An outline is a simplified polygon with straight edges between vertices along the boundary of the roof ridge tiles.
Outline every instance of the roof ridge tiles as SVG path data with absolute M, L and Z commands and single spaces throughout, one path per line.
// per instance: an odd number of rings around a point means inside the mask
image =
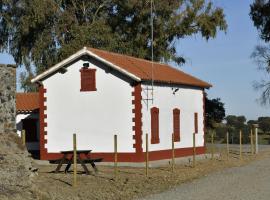
M 151 60 L 143 59 L 145 58 L 140 58 L 129 55 L 128 55 L 121 53 L 113 52 L 101 49 L 91 48 L 93 47 L 87 47 L 87 49 L 88 49 L 92 50 L 91 49 L 99 51 L 103 51 L 104 53 L 108 53 L 117 55 L 125 57 L 128 57 L 132 59 L 136 59 L 144 62 L 148 62 L 152 64 L 152 61 Z M 154 65 L 155 64 L 163 65 L 168 66 L 168 64 L 156 61 L 153 61 Z

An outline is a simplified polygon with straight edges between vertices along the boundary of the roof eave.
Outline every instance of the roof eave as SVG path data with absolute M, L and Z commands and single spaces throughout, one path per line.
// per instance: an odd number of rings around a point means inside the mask
M 20 109 L 16 110 L 16 113 L 19 114 L 23 114 L 38 113 L 39 112 L 39 108 L 34 108 L 36 109 Z
M 203 82 L 206 84 L 200 84 L 202 85 L 196 84 L 191 84 L 178 82 L 172 81 L 166 81 L 158 80 L 154 80 L 154 82 L 162 84 L 171 84 L 180 85 L 194 87 L 206 89 L 211 89 L 209 88 L 213 87 L 213 85 L 206 82 Z M 147 79 L 142 79 L 143 82 L 148 82 L 153 80 Z
M 31 81 L 33 83 L 40 81 L 61 68 L 72 62 L 82 56 L 87 55 L 88 55 L 95 58 L 100 61 L 108 65 L 114 69 L 126 75 L 132 79 L 139 82 L 141 79 L 118 66 L 100 57 L 94 53 L 90 51 L 85 47 L 83 49 L 72 55 L 66 59 L 53 66 L 47 70 L 33 78 Z

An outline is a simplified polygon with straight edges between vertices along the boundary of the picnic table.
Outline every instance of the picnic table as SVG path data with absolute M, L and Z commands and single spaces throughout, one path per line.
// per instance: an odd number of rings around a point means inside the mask
M 90 163 L 96 174 L 98 171 L 98 170 L 95 164 L 95 162 L 100 162 L 104 159 L 100 158 L 96 159 L 91 159 L 91 150 L 77 150 L 77 161 L 82 167 L 87 175 L 91 174 L 90 173 L 86 165 L 86 163 Z M 57 160 L 58 163 L 55 173 L 58 173 L 60 170 L 63 164 L 67 164 L 67 165 L 64 172 L 67 173 L 72 164 L 74 164 L 73 161 L 74 154 L 73 150 L 69 150 L 71 151 L 61 151 L 62 157 L 61 159 Z

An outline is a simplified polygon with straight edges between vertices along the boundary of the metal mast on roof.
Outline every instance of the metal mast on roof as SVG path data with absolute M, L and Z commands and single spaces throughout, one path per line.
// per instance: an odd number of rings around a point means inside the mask
M 154 67 L 153 63 L 154 59 L 154 43 L 153 45 L 154 41 L 154 32 L 153 17 L 153 0 L 151 0 L 151 53 L 152 61 L 151 65 L 152 69 L 151 77 L 152 81 L 152 103 L 153 105 L 154 95 Z
M 151 0 L 151 17 L 150 21 L 151 31 L 151 85 L 149 88 L 148 84 L 143 90 L 146 96 L 143 100 L 145 103 L 148 110 L 149 105 L 149 101 L 151 101 L 153 105 L 154 99 L 154 27 L 153 23 L 154 19 L 153 11 L 154 5 L 154 0 Z M 149 92 L 151 92 L 150 96 L 149 93 Z

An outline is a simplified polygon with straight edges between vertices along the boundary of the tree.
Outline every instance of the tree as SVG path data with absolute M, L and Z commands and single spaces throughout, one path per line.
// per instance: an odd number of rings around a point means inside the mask
M 265 133 L 269 132 L 270 130 L 270 117 L 259 117 L 258 120 L 259 128 Z
M 103 49 L 147 59 L 151 59 L 151 33 L 150 0 L 131 0 L 127 1 L 119 0 L 105 0 L 103 1 L 95 0 L 0 0 L 0 52 L 6 51 L 12 55 L 18 65 L 25 65 L 27 70 L 22 76 L 24 89 L 29 90 L 33 88 L 28 86 L 30 77 L 47 69 L 54 64 L 65 58 L 84 46 L 88 46 Z M 174 0 L 170 1 L 164 0 L 158 0 L 153 6 L 154 41 L 153 42 L 155 61 L 173 61 L 179 64 L 185 62 L 184 58 L 178 55 L 176 51 L 175 41 L 196 34 L 200 34 L 207 40 L 216 36 L 218 30 L 226 31 L 227 26 L 222 8 L 214 7 L 212 2 L 207 0 Z
M 251 6 L 250 7 L 250 16 L 253 21 L 254 25 L 257 29 L 259 33 L 261 39 L 265 42 L 266 42 L 266 45 L 260 45 L 256 46 L 254 51 L 251 56 L 255 61 L 258 65 L 258 69 L 263 71 L 269 74 L 270 70 L 270 44 L 269 46 L 270 38 L 270 1 L 268 0 L 255 0 Z M 262 90 L 262 94 L 260 99 L 262 104 L 270 104 L 270 81 L 268 80 L 263 80 L 259 82 L 256 82 L 254 85 L 255 89 L 260 90 Z
M 250 129 L 252 128 L 254 124 L 258 124 L 258 121 L 256 120 L 250 120 L 246 122 L 248 123 L 247 124 Z
M 249 129 L 248 125 L 245 124 L 246 120 L 246 118 L 245 116 L 241 116 L 229 115 L 224 119 L 226 119 L 226 123 L 227 129 L 229 133 L 232 140 L 231 142 L 234 143 L 238 143 L 239 145 L 239 138 L 240 140 L 239 134 L 240 129 L 242 132 L 242 143 L 244 143 L 244 144 L 249 142 Z
M 244 116 L 237 116 L 233 115 L 229 115 L 225 118 L 227 123 L 226 123 L 228 128 L 232 129 L 230 130 L 232 131 L 236 130 L 240 130 L 244 128 L 245 128 L 246 117 Z
M 206 96 L 205 108 L 206 112 L 206 124 L 207 128 L 215 129 L 217 123 L 221 123 L 223 120 L 225 116 L 225 111 L 224 104 L 225 103 L 221 102 L 220 98 L 212 99 L 210 99 Z

